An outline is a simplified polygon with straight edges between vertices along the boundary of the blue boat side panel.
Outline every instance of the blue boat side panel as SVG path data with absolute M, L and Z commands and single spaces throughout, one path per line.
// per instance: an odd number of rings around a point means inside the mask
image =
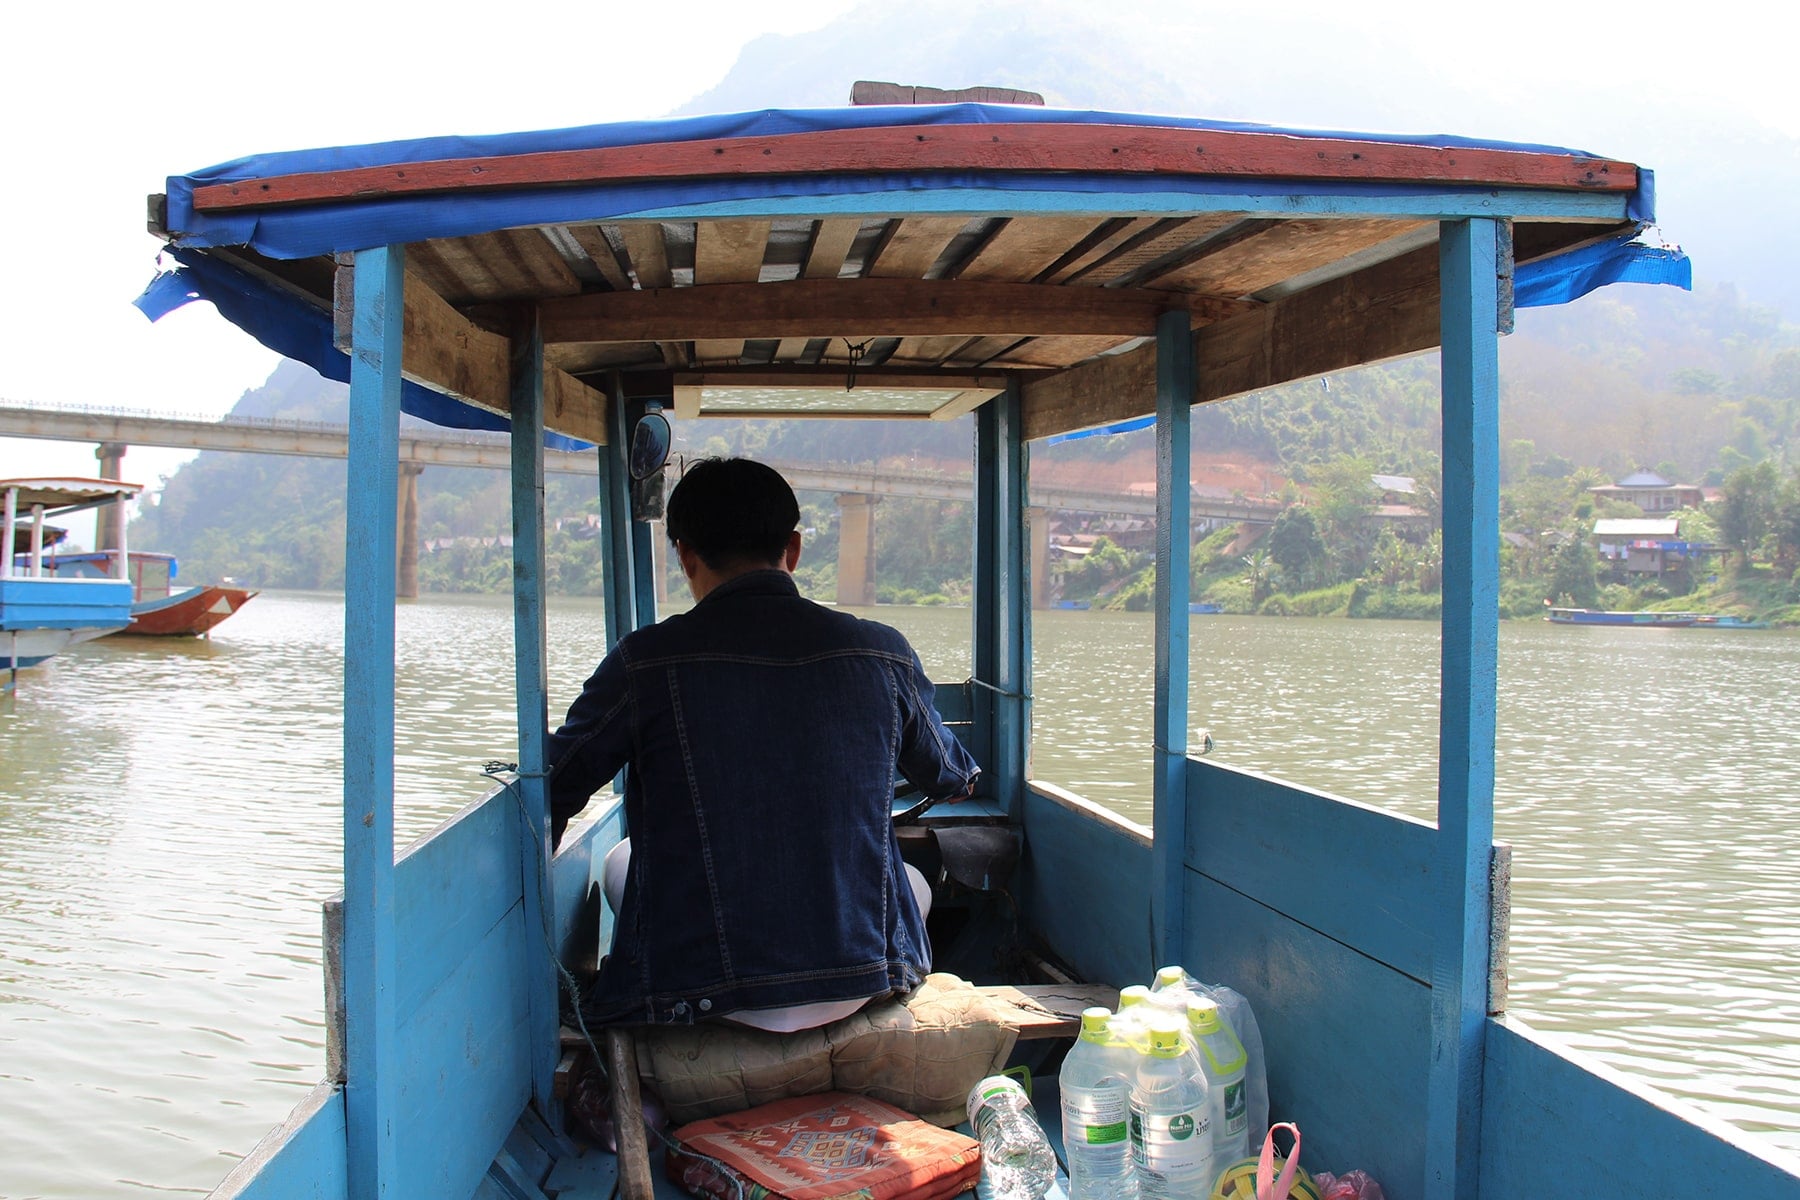
M 405 1181 L 408 1195 L 440 1197 L 471 1197 L 532 1095 L 532 1060 L 535 1047 L 523 950 L 527 938 L 540 935 L 526 927 L 524 904 L 520 903 L 468 949 L 441 983 L 401 1020 L 397 1062 L 401 1076 L 395 1122 L 397 1180 Z
M 317 1085 L 250 1153 L 238 1163 L 211 1194 L 210 1200 L 343 1200 L 347 1193 L 345 1112 L 343 1089 L 329 1081 Z
M 1148 981 L 1155 967 L 1149 928 L 1151 847 L 1148 830 L 1076 797 L 1036 782 L 1026 788 L 1023 809 L 1024 847 L 1019 898 L 1030 928 L 1036 932 L 1053 954 L 1085 980 L 1121 986 Z
M 504 787 L 452 817 L 426 838 L 414 844 L 396 865 L 395 920 L 400 941 L 396 1004 L 401 1019 L 412 1012 L 459 966 L 464 955 L 513 910 L 522 895 L 521 859 L 516 849 L 520 823 L 518 803 L 510 790 Z
M 1421 983 L 1429 981 L 1432 949 L 1430 878 L 1435 832 L 1428 824 L 1249 772 L 1210 762 L 1188 760 L 1189 829 L 1187 865 L 1211 879 Z
M 1480 1165 L 1481 1195 L 1489 1197 L 1549 1197 L 1607 1190 L 1678 1194 L 1698 1200 L 1796 1200 L 1800 1195 L 1800 1159 L 1623 1075 L 1586 1056 L 1561 1047 L 1515 1018 L 1500 1018 L 1487 1021 Z
M 1424 1173 L 1430 991 L 1415 980 L 1197 872 L 1189 872 L 1188 949 L 1182 964 L 1205 982 L 1229 985 L 1250 1000 L 1267 1050 L 1271 1119 L 1295 1121 L 1304 1132 L 1303 1160 L 1309 1168 L 1342 1171 L 1356 1166 L 1370 1171 L 1392 1200 L 1418 1200 Z M 1570 1195 L 1556 1192 L 1499 1192 L 1498 1197 Z
M 79 629 L 121 627 L 129 623 L 132 587 L 128 581 L 84 579 L 10 577 L 0 580 L 0 631 L 31 629 Z

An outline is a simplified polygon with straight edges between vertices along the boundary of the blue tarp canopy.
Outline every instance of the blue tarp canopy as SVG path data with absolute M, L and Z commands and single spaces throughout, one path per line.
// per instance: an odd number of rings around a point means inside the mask
M 407 164 L 873 128 L 1000 124 L 1084 124 L 1258 134 L 1436 148 L 1468 148 L 1592 159 L 1598 156 L 1566 148 L 1435 135 L 1420 137 L 1295 129 L 1164 116 L 977 104 L 954 104 L 809 110 L 777 110 L 475 137 L 444 137 L 268 154 L 244 158 L 168 179 L 165 219 L 177 268 L 155 279 L 137 303 L 152 318 L 202 297 L 265 344 L 336 379 L 348 379 L 348 360 L 333 344 L 331 312 L 205 253 L 209 247 L 245 247 L 272 259 L 290 259 L 509 229 L 583 223 L 732 202 L 804 197 L 841 197 L 927 191 L 1223 196 L 1255 194 L 1360 197 L 1395 197 L 1494 194 L 1493 186 L 1400 181 L 1268 180 L 1252 177 L 984 170 L 714 176 L 695 179 L 609 182 L 351 198 L 280 207 L 204 212 L 194 210 L 195 189 L 223 183 Z M 1641 246 L 1626 237 L 1523 265 L 1516 276 L 1518 305 L 1563 303 L 1605 283 L 1628 280 L 1687 284 L 1687 260 L 1678 252 Z M 435 423 L 467 428 L 506 429 L 505 419 L 407 383 L 403 410 Z M 1641 228 L 1655 217 L 1653 175 L 1639 169 L 1636 190 L 1623 199 L 1623 221 Z

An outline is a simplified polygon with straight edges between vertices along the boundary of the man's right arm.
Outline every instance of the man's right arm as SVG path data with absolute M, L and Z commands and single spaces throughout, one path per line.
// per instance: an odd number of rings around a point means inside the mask
M 934 690 L 916 654 L 911 653 L 911 668 L 903 681 L 903 703 L 901 743 L 897 766 L 901 774 L 924 794 L 935 800 L 963 799 L 971 795 L 980 769 L 975 760 L 943 723 L 934 705 Z
M 628 679 L 623 655 L 616 649 L 601 662 L 570 709 L 561 727 L 548 736 L 547 756 L 552 845 L 557 845 L 571 818 L 582 810 L 595 792 L 613 778 L 627 763 L 631 746 Z

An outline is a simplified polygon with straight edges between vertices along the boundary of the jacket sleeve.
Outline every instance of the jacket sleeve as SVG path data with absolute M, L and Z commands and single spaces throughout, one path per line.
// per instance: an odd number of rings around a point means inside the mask
M 911 654 L 910 669 L 899 671 L 902 712 L 901 743 L 897 765 L 901 774 L 924 794 L 936 800 L 959 799 L 971 795 L 980 769 L 972 756 L 946 727 L 939 716 L 933 702 L 934 690 L 915 652 Z
M 628 678 L 624 656 L 617 647 L 603 659 L 569 710 L 562 726 L 549 736 L 546 756 L 552 844 L 557 845 L 570 819 L 584 808 L 594 793 L 612 779 L 628 762 L 631 743 Z

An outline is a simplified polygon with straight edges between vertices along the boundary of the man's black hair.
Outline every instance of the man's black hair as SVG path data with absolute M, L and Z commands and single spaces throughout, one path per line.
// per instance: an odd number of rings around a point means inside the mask
M 696 551 L 707 566 L 715 571 L 746 564 L 778 565 L 799 522 L 799 506 L 790 485 L 776 470 L 747 458 L 707 458 L 688 464 L 666 503 L 665 524 L 668 537 Z

